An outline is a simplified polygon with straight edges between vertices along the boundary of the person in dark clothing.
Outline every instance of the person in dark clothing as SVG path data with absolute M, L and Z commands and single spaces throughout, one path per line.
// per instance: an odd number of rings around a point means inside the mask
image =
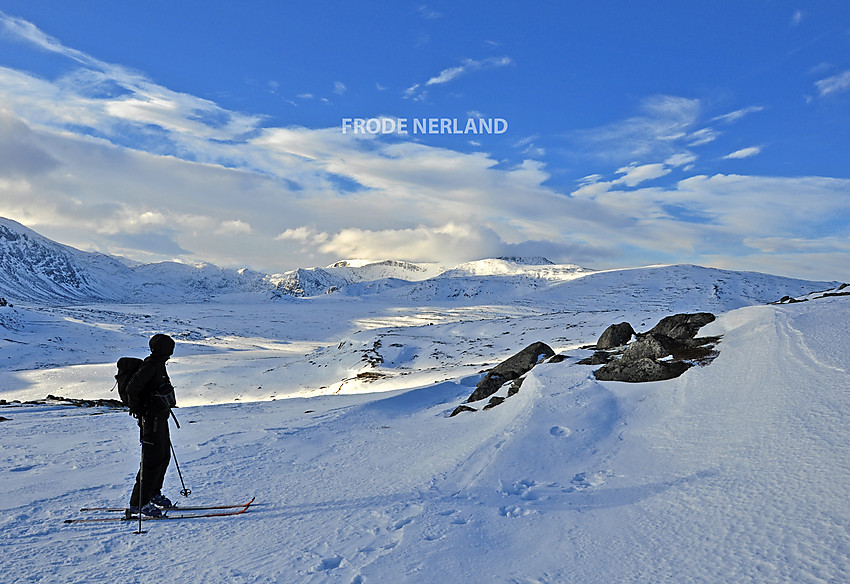
M 131 413 L 138 421 L 142 446 L 142 464 L 134 485 L 129 504 L 131 514 L 139 512 L 151 516 L 158 516 L 162 514 L 160 507 L 170 507 L 172 502 L 161 494 L 162 485 L 171 458 L 170 453 L 171 446 L 169 430 L 169 417 L 172 407 L 176 407 L 176 398 L 166 368 L 166 362 L 173 353 L 175 345 L 173 338 L 163 334 L 156 334 L 150 340 L 151 355 L 147 357 L 127 385 Z

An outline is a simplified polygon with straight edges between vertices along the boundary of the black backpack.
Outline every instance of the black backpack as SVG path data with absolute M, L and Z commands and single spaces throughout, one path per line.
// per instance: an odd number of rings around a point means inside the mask
M 130 381 L 143 363 L 143 359 L 132 357 L 121 357 L 117 363 L 118 372 L 115 377 L 117 382 L 118 393 L 121 401 L 125 406 L 130 407 L 129 397 L 127 393 L 127 387 Z

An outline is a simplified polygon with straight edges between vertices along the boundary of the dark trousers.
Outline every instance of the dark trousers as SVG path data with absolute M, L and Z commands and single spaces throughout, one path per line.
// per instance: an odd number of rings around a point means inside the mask
M 168 417 L 151 416 L 145 416 L 139 420 L 143 464 L 137 476 L 130 500 L 130 506 L 137 506 L 142 507 L 148 503 L 152 497 L 160 493 L 171 456 L 171 444 L 170 439 Z M 142 491 L 140 504 L 140 481 Z

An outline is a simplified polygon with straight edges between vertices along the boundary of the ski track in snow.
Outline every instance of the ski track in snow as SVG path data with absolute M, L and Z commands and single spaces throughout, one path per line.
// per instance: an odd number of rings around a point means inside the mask
M 692 301 L 642 273 L 634 287 L 623 286 L 592 302 L 583 283 L 567 301 L 555 288 L 505 305 L 386 305 L 360 300 L 306 301 L 298 305 L 272 305 L 260 320 L 257 306 L 200 305 L 185 307 L 112 306 L 27 309 L 3 350 L 16 365 L 4 370 L 4 399 L 35 399 L 51 393 L 72 397 L 109 397 L 114 356 L 138 353 L 148 334 L 162 328 L 184 331 L 170 369 L 184 406 L 176 411 L 183 429 L 171 429 L 179 463 L 192 494 L 185 504 L 258 500 L 244 516 L 148 523 L 143 536 L 127 523 L 63 525 L 82 506 L 125 504 L 139 462 L 135 423 L 126 413 L 102 408 L 12 404 L 0 407 L 0 469 L 5 491 L 0 503 L 0 543 L 4 550 L 4 582 L 340 582 L 497 582 L 531 584 L 573 582 L 850 582 L 850 456 L 848 452 L 850 301 L 839 297 L 792 305 L 747 307 L 729 312 L 700 332 L 723 335 L 717 360 L 671 381 L 647 384 L 599 383 L 575 360 L 609 323 L 628 320 L 642 331 L 673 311 L 705 309 L 703 295 Z M 536 366 L 516 395 L 494 410 L 446 417 L 471 392 L 483 370 L 538 339 L 571 356 L 566 362 Z M 172 465 L 164 492 L 176 498 L 181 485 Z M 386 375 L 368 382 L 356 376 L 364 371 Z

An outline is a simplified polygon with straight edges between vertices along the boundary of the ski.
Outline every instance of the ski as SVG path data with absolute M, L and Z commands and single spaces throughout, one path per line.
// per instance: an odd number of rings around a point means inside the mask
M 183 513 L 179 511 L 177 515 L 164 515 L 160 517 L 154 517 L 142 516 L 141 521 L 156 520 L 171 520 L 216 517 L 233 516 L 245 513 L 256 498 L 252 498 L 249 502 L 241 505 L 224 507 L 232 510 L 219 510 L 211 509 L 212 512 L 206 513 Z M 82 518 L 76 518 L 63 520 L 65 524 L 76 523 L 107 522 L 124 521 L 139 521 L 139 515 L 133 515 L 129 516 Z
M 169 507 L 160 507 L 164 511 L 188 511 L 211 510 L 234 509 L 244 507 L 246 503 L 238 504 L 207 505 L 193 506 L 174 505 Z M 130 509 L 127 507 L 85 507 L 80 509 L 80 512 L 125 512 Z

